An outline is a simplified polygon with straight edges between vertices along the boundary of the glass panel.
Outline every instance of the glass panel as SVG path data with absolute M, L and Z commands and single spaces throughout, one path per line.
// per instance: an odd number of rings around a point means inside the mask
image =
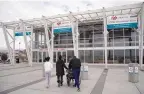
M 139 50 L 137 49 L 127 49 L 125 53 L 126 56 L 126 63 L 130 63 L 128 62 L 127 61 L 129 61 L 133 63 L 138 63 L 139 61 Z
M 108 63 L 111 64 L 124 64 L 124 50 L 108 50 Z
M 39 52 L 39 62 L 42 63 L 42 52 Z
M 104 51 L 102 50 L 94 50 L 94 63 L 104 63 Z
M 114 51 L 112 50 L 108 50 L 108 64 L 110 64 L 114 63 Z
M 67 50 L 67 62 L 69 63 L 71 59 L 72 59 L 74 55 L 74 51 L 70 50 Z
M 93 37 L 93 46 L 96 47 L 103 47 L 104 45 L 103 46 L 104 42 L 103 34 L 94 34 Z
M 84 61 L 84 50 L 80 50 L 79 53 L 79 57 L 82 63 L 84 63 L 85 59 Z
M 130 28 L 125 28 L 121 29 L 118 29 L 108 30 L 109 34 L 108 35 L 108 46 L 119 46 L 117 47 L 124 46 L 138 46 L 138 42 L 139 38 L 138 37 L 138 33 L 132 29 Z
M 37 51 L 33 51 L 33 62 L 37 62 Z M 24 58 L 22 56 L 22 61 L 24 61 Z
M 57 57 L 58 57 L 63 54 L 60 53 L 62 52 L 57 52 Z M 59 58 L 57 58 L 57 59 L 58 59 Z
M 67 59 L 66 55 L 67 56 L 65 51 L 63 52 L 62 53 L 62 57 L 65 63 L 66 63 L 66 57 Z
M 53 59 L 55 60 L 53 60 L 55 64 L 57 60 L 56 56 L 56 52 L 54 52 L 53 56 L 54 54 L 54 58 Z
M 91 50 L 85 50 L 85 63 L 93 63 L 93 51 Z
M 134 63 L 138 63 L 139 54 L 138 49 L 133 49 L 131 50 L 132 52 L 131 51 L 132 56 L 131 61 Z
M 73 44 L 72 40 L 73 42 L 72 37 L 72 33 L 58 33 L 60 34 L 55 34 L 54 43 L 54 48 L 72 48 L 73 46 Z
M 112 63 L 119 64 L 124 64 L 124 50 L 114 50 L 114 62 Z
M 131 58 L 130 54 L 131 50 L 130 49 L 126 49 L 125 52 L 125 63 L 127 64 L 131 62 Z

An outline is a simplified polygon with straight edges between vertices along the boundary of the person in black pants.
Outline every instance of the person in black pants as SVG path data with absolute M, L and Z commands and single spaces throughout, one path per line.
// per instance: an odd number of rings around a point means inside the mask
M 63 75 L 65 75 L 64 71 L 64 67 L 66 69 L 68 69 L 65 64 L 63 60 L 62 61 L 62 56 L 60 54 L 59 59 L 56 63 L 56 73 L 57 77 L 58 87 L 62 86 L 63 84 Z
M 69 69 L 72 69 L 73 74 L 75 81 L 74 87 L 76 87 L 77 85 L 78 90 L 76 91 L 80 91 L 80 86 L 79 79 L 80 73 L 81 63 L 80 59 L 76 58 L 76 57 L 75 55 L 71 61 L 70 61 L 69 65 Z

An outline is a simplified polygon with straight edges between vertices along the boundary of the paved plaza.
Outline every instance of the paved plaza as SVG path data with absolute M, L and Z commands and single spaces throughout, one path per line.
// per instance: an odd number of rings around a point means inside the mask
M 57 88 L 57 82 L 55 72 L 55 67 L 52 72 L 51 84 L 50 88 L 47 89 L 46 86 L 46 82 L 44 78 L 43 79 L 42 69 L 42 65 L 40 64 L 34 64 L 33 67 L 30 67 L 26 64 L 17 64 L 14 66 L 9 65 L 11 64 L 0 64 L 0 94 L 67 94 L 65 93 L 72 94 L 144 94 L 144 73 L 143 71 L 139 71 L 139 81 L 138 83 L 134 83 L 128 82 L 128 73 L 127 66 L 110 66 L 108 70 L 104 70 L 104 66 L 93 65 L 89 65 L 89 79 L 87 80 L 82 80 L 81 87 L 81 92 L 77 92 L 77 89 L 71 86 L 69 88 L 66 83 L 66 78 L 64 75 L 64 86 L 59 88 L 58 86 Z

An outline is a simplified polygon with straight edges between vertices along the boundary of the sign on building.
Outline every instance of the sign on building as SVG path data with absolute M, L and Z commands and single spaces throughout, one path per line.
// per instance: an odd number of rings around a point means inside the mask
M 138 28 L 138 25 L 137 16 L 133 15 L 120 15 L 116 16 L 111 16 L 107 17 L 107 29 L 112 29 L 125 28 Z
M 53 24 L 53 32 L 55 33 L 59 33 L 72 32 L 72 28 L 71 23 L 70 21 L 64 21 L 60 22 L 57 22 Z
M 32 34 L 31 33 L 32 27 L 28 26 L 25 26 L 25 30 L 25 31 L 24 30 L 24 28 L 23 28 L 19 26 L 17 26 L 15 30 L 15 36 L 23 36 L 24 35 L 23 32 L 25 32 L 26 32 L 27 37 L 28 36 Z
M 15 36 L 23 36 L 23 32 L 15 32 Z M 26 32 L 27 37 L 28 36 L 31 35 L 31 32 Z

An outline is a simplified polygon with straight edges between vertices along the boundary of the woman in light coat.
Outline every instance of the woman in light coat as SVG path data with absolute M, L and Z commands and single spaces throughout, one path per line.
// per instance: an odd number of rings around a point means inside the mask
M 46 58 L 45 59 L 44 67 L 45 71 L 45 77 L 47 81 L 47 88 L 51 87 L 50 86 L 51 73 L 53 66 L 52 62 L 49 62 L 50 58 L 51 57 L 48 57 Z

